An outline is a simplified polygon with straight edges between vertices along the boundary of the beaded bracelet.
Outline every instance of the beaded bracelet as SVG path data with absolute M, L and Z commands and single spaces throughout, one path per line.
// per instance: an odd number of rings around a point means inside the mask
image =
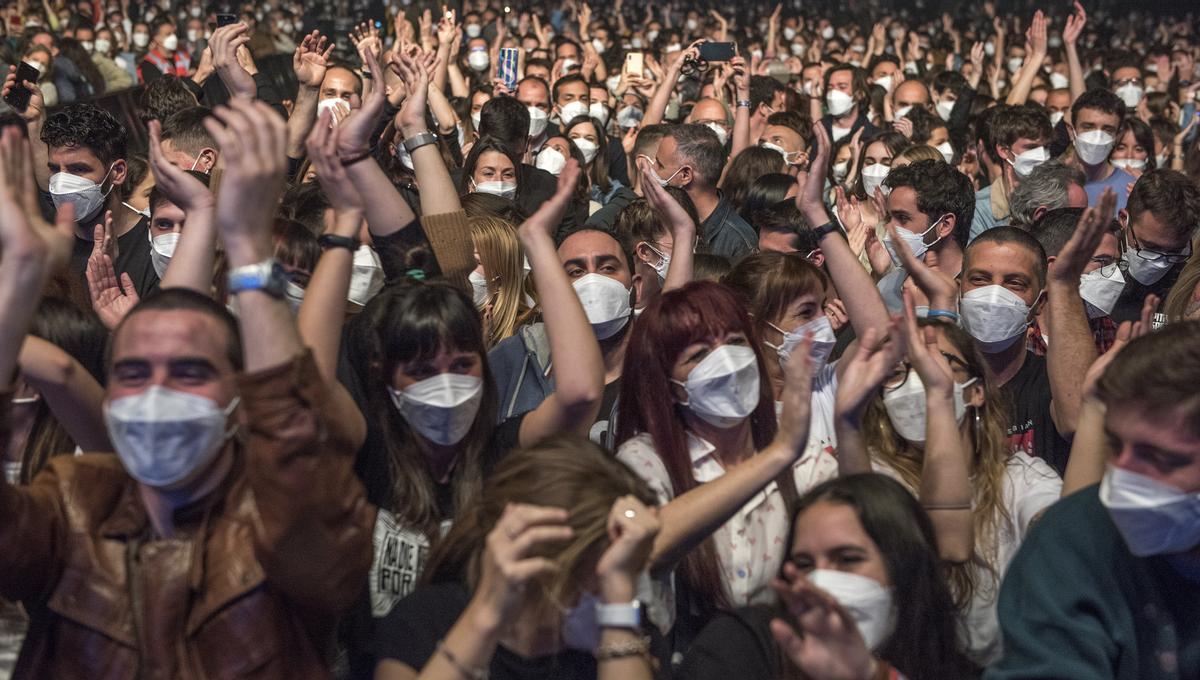
M 641 656 L 645 657 L 649 654 L 650 648 L 650 641 L 648 637 L 625 642 L 606 645 L 601 646 L 596 650 L 594 655 L 597 661 L 601 661 L 625 658 L 632 656 Z

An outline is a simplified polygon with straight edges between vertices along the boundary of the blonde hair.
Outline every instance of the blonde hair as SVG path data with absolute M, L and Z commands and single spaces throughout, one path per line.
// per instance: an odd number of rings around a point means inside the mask
M 924 144 L 915 144 L 894 155 L 891 168 L 895 168 L 914 163 L 918 161 L 927 160 L 943 161 L 945 160 L 940 151 L 934 148 Z
M 1185 265 L 1167 296 L 1162 309 L 1168 323 L 1179 322 L 1185 320 L 1185 314 L 1193 302 L 1193 298 L 1197 285 L 1200 285 L 1200 257 L 1192 256 Z M 1197 252 L 1200 247 L 1200 237 L 1196 237 L 1192 244 L 1193 253 Z
M 922 326 L 933 325 L 962 353 L 969 372 L 984 393 L 984 405 L 968 409 L 967 418 L 974 420 L 971 429 L 973 448 L 971 452 L 970 469 L 973 498 L 973 520 L 976 548 L 972 560 L 960 565 L 951 565 L 949 579 L 957 602 L 963 607 L 967 604 L 978 587 L 975 567 L 984 567 L 998 586 L 998 538 L 1000 523 L 1011 518 L 1004 504 L 1003 490 L 1007 464 L 1011 454 L 1011 446 L 1006 435 L 1009 418 L 994 380 L 972 339 L 959 327 L 937 322 L 922 321 Z M 895 432 L 887 415 L 880 392 L 865 413 L 862 429 L 873 456 L 894 469 L 907 487 L 915 493 L 919 489 L 923 463 L 923 451 L 914 447 Z
M 524 278 L 524 258 L 515 227 L 504 219 L 486 215 L 469 218 L 474 246 L 487 278 L 488 300 L 490 304 L 490 318 L 487 330 L 487 346 L 491 348 L 514 333 L 522 316 L 526 312 Z
M 482 560 L 488 536 L 509 504 L 527 504 L 568 509 L 569 513 L 566 523 L 573 531 L 571 539 L 542 545 L 530 555 L 552 559 L 560 567 L 535 590 L 540 600 L 538 606 L 561 611 L 577 595 L 609 543 L 607 525 L 613 502 L 631 494 L 649 507 L 657 504 L 656 496 L 637 474 L 590 441 L 576 437 L 553 437 L 531 447 L 512 452 L 501 461 L 478 496 L 459 512 L 449 534 L 432 549 L 424 577 L 425 583 L 464 582 L 475 588 L 481 576 Z

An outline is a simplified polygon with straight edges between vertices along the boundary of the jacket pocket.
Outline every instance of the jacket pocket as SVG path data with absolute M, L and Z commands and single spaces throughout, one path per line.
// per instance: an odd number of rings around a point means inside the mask
M 106 578 L 102 572 L 66 567 L 63 572 L 46 607 L 57 617 L 47 627 L 48 639 L 44 647 L 55 678 L 94 678 L 98 680 L 135 677 L 138 666 L 138 656 L 134 639 L 131 615 L 124 589 Z
M 255 677 L 284 677 L 285 662 L 281 657 L 290 617 L 282 603 L 270 596 L 266 585 L 261 585 L 224 606 L 208 618 L 195 632 L 190 645 L 207 678 L 217 679 Z M 307 657 L 307 651 L 293 650 L 298 656 Z

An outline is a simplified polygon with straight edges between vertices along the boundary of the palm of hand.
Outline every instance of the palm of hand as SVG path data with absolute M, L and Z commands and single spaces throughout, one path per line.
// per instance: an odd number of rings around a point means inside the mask
M 323 79 L 327 66 L 325 59 L 319 54 L 311 52 L 302 55 L 301 60 L 301 66 L 297 73 L 298 80 L 302 83 L 310 87 L 319 87 Z

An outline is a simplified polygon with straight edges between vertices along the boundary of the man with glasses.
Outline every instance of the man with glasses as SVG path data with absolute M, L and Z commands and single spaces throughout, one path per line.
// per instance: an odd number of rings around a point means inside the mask
M 1192 240 L 1200 220 L 1200 189 L 1180 172 L 1168 170 L 1152 170 L 1143 174 L 1134 187 L 1125 210 L 1120 213 L 1125 251 L 1122 260 L 1125 271 L 1126 285 L 1111 314 L 1114 321 L 1137 320 L 1145 297 L 1152 294 L 1164 300 L 1192 252 Z

